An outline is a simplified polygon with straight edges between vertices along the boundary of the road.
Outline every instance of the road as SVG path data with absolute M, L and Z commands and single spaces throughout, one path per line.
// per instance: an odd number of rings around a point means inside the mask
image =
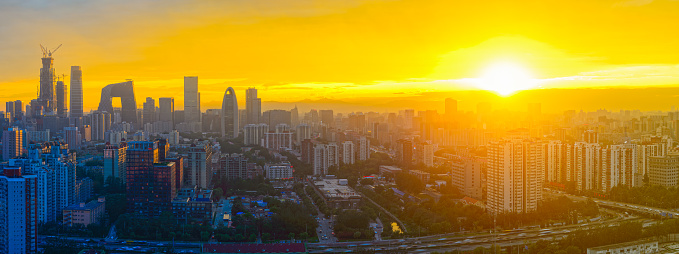
M 611 211 L 617 215 L 609 219 L 604 219 L 572 225 L 554 227 L 542 229 L 519 229 L 492 234 L 486 233 L 473 235 L 461 233 L 457 233 L 402 239 L 383 240 L 376 233 L 374 241 L 340 242 L 332 235 L 332 222 L 330 218 L 326 218 L 319 212 L 319 225 L 317 231 L 321 237 L 319 243 L 308 243 L 307 245 L 310 253 L 336 252 L 352 252 L 362 248 L 373 249 L 381 253 L 387 253 L 392 250 L 405 250 L 409 252 L 442 252 L 454 250 L 472 250 L 478 247 L 489 247 L 494 243 L 500 246 L 520 246 L 540 240 L 554 241 L 563 238 L 571 232 L 578 229 L 585 230 L 603 226 L 612 227 L 624 222 L 634 221 L 643 223 L 644 228 L 653 225 L 658 220 L 642 218 Z M 169 241 L 155 241 L 128 243 L 120 240 L 112 243 L 98 242 L 83 243 L 90 238 L 76 237 L 67 237 L 66 239 L 78 241 L 87 246 L 103 246 L 110 251 L 125 247 L 139 250 L 171 246 L 173 243 Z M 663 209 L 624 203 L 592 199 L 603 208 L 614 208 L 632 213 L 655 214 L 662 212 L 669 213 L 677 217 L 677 212 Z M 198 252 L 199 242 L 190 242 L 184 243 L 176 242 L 175 246 L 179 251 L 190 252 Z M 563 195 L 576 200 L 586 200 L 587 197 L 574 196 L 556 192 L 552 192 L 546 195 Z M 47 236 L 38 236 L 39 246 L 44 246 Z M 378 233 L 381 233 L 379 225 L 382 221 L 378 221 L 377 225 Z M 329 239 L 321 239 L 324 234 Z
M 333 235 L 332 217 L 328 218 L 320 211 L 314 201 L 310 198 L 312 203 L 317 211 L 318 215 L 316 219 L 319 225 L 316 230 L 317 236 L 318 234 L 319 243 L 333 243 L 337 242 L 337 238 Z M 309 196 L 307 192 L 305 187 L 304 189 L 305 195 Z M 306 188 L 306 183 L 305 186 Z
M 610 211 L 616 214 L 614 218 L 606 220 L 599 220 L 592 222 L 583 221 L 579 224 L 541 229 L 519 229 L 500 233 L 496 235 L 492 234 L 467 235 L 455 234 L 450 234 L 435 236 L 429 236 L 397 240 L 370 241 L 332 244 L 312 243 L 308 244 L 310 253 L 337 252 L 351 252 L 361 248 L 369 248 L 381 252 L 388 252 L 392 250 L 406 250 L 410 252 L 441 252 L 455 250 L 472 250 L 478 247 L 484 247 L 489 248 L 494 243 L 500 246 L 516 246 L 530 243 L 540 240 L 554 241 L 563 238 L 573 231 L 578 229 L 585 230 L 592 228 L 604 226 L 618 226 L 621 222 L 634 221 L 642 222 L 644 227 L 655 224 L 656 220 L 637 217 Z M 595 200 L 600 206 L 647 214 L 654 214 L 662 212 L 678 213 L 669 210 L 629 204 L 599 200 Z M 588 197 L 573 196 L 560 193 L 551 193 L 551 195 L 565 195 L 575 200 L 586 200 Z

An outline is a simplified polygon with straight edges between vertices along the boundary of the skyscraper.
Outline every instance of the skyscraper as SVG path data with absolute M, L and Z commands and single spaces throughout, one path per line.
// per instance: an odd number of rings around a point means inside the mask
M 226 137 L 233 138 L 238 137 L 239 129 L 239 112 L 238 107 L 237 100 L 234 89 L 230 86 L 225 92 L 223 99 L 221 115 L 221 133 L 222 137 Z
M 257 97 L 257 89 L 253 87 L 246 90 L 246 101 L 247 119 L 246 119 L 248 124 L 256 124 L 260 123 L 261 111 L 261 99 Z
M 152 123 L 156 121 L 156 115 L 155 111 L 156 111 L 155 101 L 152 97 L 147 97 L 145 102 L 143 104 L 143 119 L 144 123 Z
M 56 90 L 57 115 L 60 117 L 67 117 L 68 115 L 67 100 L 68 99 L 67 92 L 67 85 L 63 82 L 65 81 L 59 80 L 61 81 L 57 81 Z
M 327 126 L 332 127 L 334 127 L 334 114 L 333 110 L 320 110 L 319 113 L 321 121 L 321 122 Z
M 52 56 L 52 52 L 48 52 L 43 49 L 42 66 L 40 70 L 40 89 L 39 94 L 38 101 L 44 113 L 48 113 L 52 112 L 56 110 L 55 77 L 55 70 L 53 64 L 54 59 Z
M 21 120 L 23 117 L 23 110 L 22 105 L 23 105 L 21 100 L 18 100 L 14 101 L 14 112 L 13 116 L 14 116 L 16 120 Z
M 297 106 L 296 106 L 290 111 L 291 113 L 291 126 L 297 126 L 299 123 L 299 112 Z
M 174 127 L 174 98 L 172 97 L 164 97 L 159 99 L 159 121 L 164 122 L 170 122 Z
M 184 76 L 184 104 L 185 122 L 190 123 L 195 123 L 200 122 L 201 115 L 200 108 L 200 99 L 198 91 L 198 76 Z
M 37 175 L 22 175 L 21 167 L 10 167 L 6 166 L 4 169 L 4 175 L 0 175 L 0 253 L 16 254 L 25 253 L 37 253 L 37 229 L 38 225 L 37 206 Z
M 98 110 L 104 112 L 108 112 L 111 116 L 115 113 L 113 108 L 112 99 L 115 97 L 120 98 L 121 106 L 121 120 L 128 123 L 136 123 L 137 119 L 137 109 L 136 98 L 134 92 L 134 84 L 132 80 L 128 79 L 127 81 L 108 85 L 102 89 L 100 102 Z
M 6 118 L 8 118 L 10 122 L 10 123 L 14 122 L 15 114 L 15 102 L 13 101 L 7 101 L 6 104 L 5 110 Z
M 83 99 L 82 76 L 82 71 L 80 66 L 71 66 L 70 89 L 71 96 L 70 97 L 70 117 L 83 117 Z

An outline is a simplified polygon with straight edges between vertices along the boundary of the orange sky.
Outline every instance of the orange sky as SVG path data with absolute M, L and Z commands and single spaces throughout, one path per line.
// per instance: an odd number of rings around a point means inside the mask
M 198 75 L 203 108 L 218 108 L 227 86 L 234 86 L 242 105 L 245 87 L 257 86 L 264 101 L 293 102 L 308 99 L 327 99 L 353 101 L 363 106 L 371 103 L 367 98 L 403 98 L 418 94 L 478 89 L 477 80 L 487 68 L 497 62 L 510 62 L 526 69 L 536 81 L 535 89 L 562 88 L 664 86 L 679 84 L 679 35 L 679 1 L 662 0 L 600 1 L 555 1 L 545 0 L 523 1 L 377 0 L 318 0 L 126 1 L 27 1 L 9 0 L 0 4 L 0 101 L 19 99 L 28 101 L 36 96 L 41 53 L 39 43 L 51 48 L 64 44 L 55 55 L 56 72 L 67 74 L 71 65 L 82 65 L 86 110 L 98 106 L 101 87 L 133 78 L 139 105 L 147 97 L 175 97 L 178 110 L 183 107 L 183 76 Z

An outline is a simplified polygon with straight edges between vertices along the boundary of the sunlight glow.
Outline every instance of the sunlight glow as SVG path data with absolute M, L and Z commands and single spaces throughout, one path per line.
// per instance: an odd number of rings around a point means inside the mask
M 493 91 L 504 96 L 510 95 L 517 91 L 529 89 L 535 86 L 536 81 L 533 79 L 528 71 L 520 65 L 512 62 L 499 62 L 488 67 L 482 74 L 478 82 L 478 87 L 485 90 Z

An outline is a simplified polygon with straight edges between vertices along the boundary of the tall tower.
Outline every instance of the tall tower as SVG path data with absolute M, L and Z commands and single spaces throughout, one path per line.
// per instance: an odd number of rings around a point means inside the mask
M 55 72 L 53 64 L 54 59 L 52 55 L 60 46 L 51 51 L 41 46 L 43 52 L 42 63 L 42 67 L 40 70 L 40 88 L 39 95 L 38 99 L 42 105 L 44 113 L 50 113 L 56 111 L 56 98 L 55 89 L 56 81 Z
M 143 104 L 143 119 L 144 123 L 152 123 L 156 121 L 156 116 L 155 112 L 156 108 L 154 99 L 150 97 L 147 97 L 145 102 Z
M 70 89 L 70 117 L 83 117 L 83 100 L 82 77 L 82 71 L 80 66 L 71 66 Z
M 171 122 L 173 127 L 174 125 L 174 98 L 172 97 L 164 97 L 159 99 L 159 121 L 166 122 Z
M 200 122 L 201 113 L 200 110 L 200 100 L 198 90 L 198 77 L 194 76 L 185 76 L 184 79 L 184 106 L 185 122 L 189 123 Z
M 222 137 L 226 136 L 230 138 L 234 138 L 238 136 L 239 132 L 239 112 L 238 107 L 237 100 L 234 89 L 232 87 L 228 87 L 224 95 L 221 114 L 221 131 Z
M 64 81 L 60 80 L 61 81 L 57 81 L 56 90 L 57 115 L 60 117 L 67 117 L 67 85 L 65 85 Z
M 257 89 L 253 87 L 246 90 L 246 99 L 247 121 L 248 124 L 256 124 L 260 123 L 261 111 L 261 99 L 257 97 Z

